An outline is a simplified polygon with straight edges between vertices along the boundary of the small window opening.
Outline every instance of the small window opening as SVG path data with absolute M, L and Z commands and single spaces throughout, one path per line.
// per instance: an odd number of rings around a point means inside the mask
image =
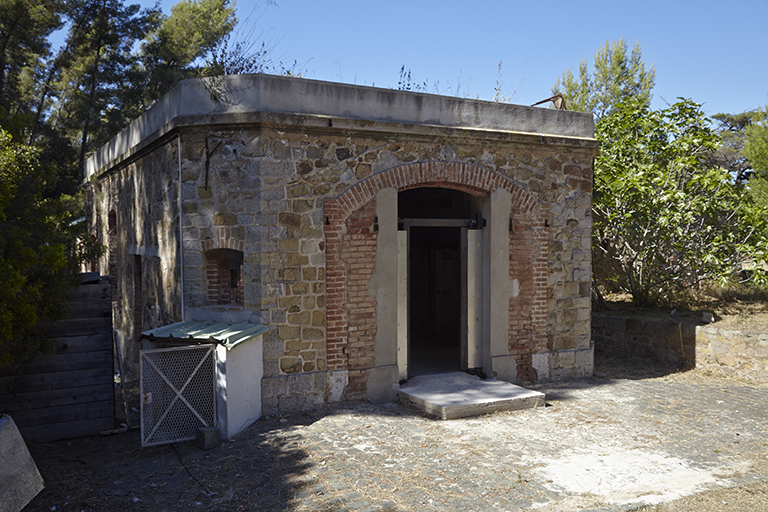
M 242 304 L 244 295 L 243 263 L 243 251 L 228 249 L 214 249 L 205 253 L 207 265 L 208 295 L 210 304 L 222 305 L 227 304 Z

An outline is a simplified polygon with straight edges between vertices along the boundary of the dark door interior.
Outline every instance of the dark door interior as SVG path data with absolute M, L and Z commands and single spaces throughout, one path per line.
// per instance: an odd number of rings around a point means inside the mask
M 415 226 L 410 228 L 409 259 L 409 356 L 409 372 L 411 376 L 459 370 L 461 365 L 460 326 L 461 274 L 460 227 L 421 227 Z

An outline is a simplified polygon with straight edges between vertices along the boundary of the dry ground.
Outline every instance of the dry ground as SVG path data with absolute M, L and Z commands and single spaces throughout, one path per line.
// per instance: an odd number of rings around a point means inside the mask
M 608 296 L 610 307 L 632 315 L 662 319 L 667 319 L 674 316 L 688 320 L 693 323 L 700 323 L 704 312 L 714 313 L 716 328 L 747 332 L 768 333 L 768 298 L 764 294 L 746 294 L 736 290 L 714 290 L 707 293 L 702 293 L 686 307 L 676 308 L 633 308 L 627 295 L 616 295 Z M 641 512 L 715 512 L 768 511 L 768 484 L 763 482 L 744 486 L 712 490 L 659 505 L 641 508 Z M 607 357 L 596 361 L 596 372 L 602 372 L 609 378 L 663 378 L 681 381 L 700 381 L 729 383 L 740 379 L 698 369 L 683 371 L 674 367 L 660 365 L 648 366 L 644 360 Z M 749 381 L 750 385 L 765 387 L 768 394 L 768 383 L 757 383 Z
M 644 507 L 637 510 L 644 512 L 768 512 L 768 482 L 760 482 L 751 484 L 727 488 L 720 488 L 689 496 L 658 505 Z M 768 395 L 768 383 L 757 383 L 732 377 L 726 377 L 720 374 L 713 374 L 699 370 L 691 370 L 683 372 L 672 372 L 666 378 L 672 380 L 687 382 L 696 381 L 719 382 L 725 385 L 738 381 L 763 388 Z M 759 472 L 764 475 L 768 475 L 768 463 L 764 463 Z M 613 373 L 610 368 L 605 368 L 609 373 Z
M 328 500 L 346 486 L 365 479 L 366 497 L 371 505 L 359 509 L 402 512 L 417 509 L 400 503 L 397 496 L 375 493 L 378 463 L 371 459 L 370 467 L 358 460 L 337 460 L 333 446 L 353 445 L 363 452 L 351 450 L 358 459 L 368 450 L 361 443 L 382 442 L 382 446 L 397 445 L 399 450 L 434 451 L 450 457 L 466 457 L 455 450 L 466 451 L 479 471 L 490 460 L 488 450 L 501 449 L 510 461 L 520 461 L 520 453 L 506 452 L 509 443 L 493 436 L 505 435 L 509 421 L 533 422 L 554 432 L 569 425 L 573 432 L 562 431 L 562 436 L 594 438 L 626 413 L 606 407 L 611 401 L 599 400 L 593 404 L 569 405 L 570 387 L 565 383 L 552 389 L 553 407 L 542 408 L 533 415 L 519 412 L 500 413 L 465 423 L 437 422 L 398 416 L 400 407 L 353 407 L 315 416 L 311 413 L 262 420 L 232 441 L 205 453 L 189 442 L 141 449 L 138 432 L 41 444 L 30 444 L 31 451 L 46 480 L 46 488 L 30 505 L 26 511 L 116 511 L 233 510 L 286 511 L 321 510 L 356 510 L 350 502 L 340 502 L 338 507 Z M 599 383 L 645 381 L 662 390 L 670 380 L 686 385 L 704 383 L 724 389 L 745 384 L 726 377 L 713 377 L 696 370 L 682 371 L 636 359 L 607 358 L 597 361 L 597 369 L 606 376 L 585 387 L 598 395 L 613 393 L 609 384 L 603 391 Z M 768 482 L 747 481 L 735 487 L 719 488 L 650 507 L 621 509 L 648 512 L 692 511 L 715 512 L 768 511 Z M 602 501 L 586 495 L 569 500 L 525 505 L 520 510 L 618 512 L 618 507 L 594 505 Z M 514 493 L 524 491 L 543 479 L 529 476 L 525 469 L 512 478 Z M 768 476 L 768 458 L 749 456 L 749 474 Z M 365 438 L 379 424 L 411 430 L 389 433 L 387 438 Z M 639 416 L 633 434 L 642 438 L 656 427 Z M 408 489 L 419 490 L 419 483 L 407 477 L 413 458 L 401 468 Z M 325 494 L 314 487 L 312 482 L 325 467 Z M 513 507 L 489 508 L 469 503 L 463 510 L 519 510 Z M 632 471 L 642 475 L 648 462 L 639 461 Z M 554 447 L 545 452 L 556 461 L 563 455 Z M 485 478 L 489 481 L 510 476 L 492 471 Z M 356 416 L 376 413 L 379 417 L 361 422 Z M 476 444 L 478 437 L 496 440 L 484 446 Z M 662 422 L 674 421 L 675 414 L 664 413 Z M 755 383 L 758 387 L 768 393 L 768 383 Z M 498 494 L 503 497 L 506 487 L 499 484 Z M 435 469 L 451 472 L 450 464 Z M 459 473 L 470 467 L 463 461 Z M 536 454 L 547 448 L 532 448 Z M 724 474 L 723 479 L 732 480 L 732 475 Z
M 138 431 L 113 436 L 29 445 L 33 456 L 44 473 L 47 488 L 25 510 L 29 511 L 68 510 L 181 510 L 189 503 L 200 503 L 201 510 L 235 510 L 230 505 L 248 497 L 257 497 L 267 510 L 289 510 L 274 504 L 290 502 L 290 496 L 302 488 L 287 488 L 284 482 L 288 476 L 300 473 L 306 460 L 295 459 L 297 452 L 278 444 L 286 441 L 285 437 L 270 435 L 289 425 L 293 428 L 310 425 L 318 419 L 310 414 L 292 416 L 287 424 L 280 418 L 269 419 L 259 430 L 264 431 L 248 441 L 248 460 L 257 454 L 258 460 L 245 464 L 246 455 L 237 451 L 246 443 L 231 443 L 211 452 L 201 452 L 190 443 L 145 449 L 140 448 Z M 768 511 L 768 481 L 727 488 L 718 488 L 658 505 L 637 509 L 646 512 L 717 512 Z M 730 384 L 746 384 L 733 378 L 708 374 L 700 370 L 681 371 L 677 368 L 632 358 L 603 356 L 596 360 L 596 373 L 607 379 L 643 379 Z M 755 332 L 768 332 L 768 302 L 732 300 L 728 303 L 715 299 L 675 313 L 696 321 L 705 310 L 715 313 L 718 327 Z M 148 488 L 156 495 L 152 503 L 125 494 L 125 489 Z M 624 304 L 614 303 L 614 307 L 626 309 L 637 315 L 668 317 L 670 310 L 631 310 Z M 130 389 L 129 413 L 138 425 L 138 390 L 133 385 Z M 768 395 L 768 383 L 750 381 L 748 385 L 763 388 Z M 768 476 L 768 462 L 756 469 L 757 473 Z M 144 455 L 150 452 L 161 455 L 151 461 Z M 216 494 L 213 490 L 225 487 L 230 490 Z M 184 489 L 173 488 L 183 482 Z M 200 494 L 208 499 L 198 501 Z

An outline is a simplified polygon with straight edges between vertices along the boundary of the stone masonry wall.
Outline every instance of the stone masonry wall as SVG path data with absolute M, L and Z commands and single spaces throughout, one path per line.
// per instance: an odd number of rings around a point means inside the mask
M 749 333 L 720 329 L 714 326 L 697 326 L 696 331 L 696 366 L 721 374 L 761 380 L 768 380 L 768 334 L 760 333 Z
M 576 377 L 591 376 L 593 365 L 593 350 L 590 326 L 591 308 L 590 286 L 591 282 L 591 235 L 592 229 L 591 206 L 591 191 L 594 169 L 577 161 L 558 161 L 553 170 L 563 174 L 563 185 L 554 190 L 550 210 L 550 239 L 547 274 L 547 322 L 549 339 L 548 346 L 555 360 L 550 363 L 551 374 L 545 378 L 558 379 Z
M 720 329 L 713 325 L 700 326 L 668 321 L 592 313 L 592 327 L 596 351 L 618 354 L 630 354 L 688 367 L 696 366 L 720 374 L 768 381 L 768 334 L 743 332 Z
M 211 318 L 259 321 L 271 328 L 264 338 L 263 412 L 296 410 L 329 399 L 329 371 L 349 365 L 348 399 L 363 396 L 364 371 L 370 356 L 359 342 L 377 328 L 365 317 L 375 305 L 370 297 L 355 296 L 355 279 L 365 280 L 369 256 L 361 255 L 360 267 L 340 284 L 327 255 L 326 238 L 335 225 L 327 225 L 335 213 L 326 209 L 326 204 L 365 179 L 397 167 L 422 162 L 441 162 L 465 165 L 512 182 L 538 205 L 538 219 L 512 212 L 511 265 L 518 271 L 532 263 L 531 283 L 540 283 L 541 294 L 530 293 L 525 280 L 521 284 L 520 304 L 510 302 L 510 350 L 517 354 L 519 378 L 543 380 L 578 373 L 574 357 L 556 355 L 589 349 L 589 302 L 592 162 L 593 148 L 589 143 L 549 144 L 543 139 L 472 138 L 446 130 L 444 135 L 427 137 L 393 133 L 347 133 L 332 130 L 303 129 L 299 123 L 272 127 L 200 127 L 181 130 L 181 180 L 186 318 Z M 158 306 L 143 322 L 147 328 L 179 320 L 175 247 L 178 234 L 175 212 L 178 173 L 175 138 L 93 186 L 106 238 L 106 213 L 113 204 L 118 204 L 118 229 L 125 245 L 168 247 L 169 254 L 158 252 L 160 280 L 147 276 L 152 289 L 145 291 L 145 310 Z M 215 305 L 209 303 L 204 250 L 243 247 L 244 304 Z M 343 244 L 360 244 L 365 254 L 375 253 L 375 234 L 365 232 L 375 211 L 375 202 L 355 212 L 336 212 L 347 216 Z M 327 302 L 326 286 L 345 286 L 350 299 L 366 302 L 345 312 Z M 346 315 L 350 326 L 365 325 L 366 329 L 350 330 L 348 353 L 340 353 L 339 334 L 333 330 L 339 315 Z M 537 244 L 548 249 L 531 260 L 515 256 L 518 245 Z M 530 360 L 532 353 L 547 354 L 547 365 Z M 157 200 L 158 208 L 146 208 L 142 203 Z M 530 304 L 533 316 L 518 313 Z M 131 206 L 125 204 L 126 197 L 134 197 Z M 129 311 L 127 302 L 119 309 Z
M 687 324 L 670 321 L 631 317 L 616 316 L 593 312 L 592 317 L 592 332 L 596 351 L 647 357 L 666 363 L 682 365 L 693 365 L 697 341 L 696 326 L 692 324 Z
M 90 230 L 110 249 L 99 264 L 104 272 L 114 272 L 115 292 L 113 298 L 113 321 L 124 360 L 127 364 L 137 363 L 140 344 L 136 341 L 141 331 L 170 324 L 180 317 L 180 277 L 178 261 L 178 191 L 177 146 L 175 141 L 155 149 L 138 161 L 108 175 L 88 189 L 87 200 L 93 213 Z M 108 232 L 110 211 L 114 213 L 115 233 L 111 238 Z

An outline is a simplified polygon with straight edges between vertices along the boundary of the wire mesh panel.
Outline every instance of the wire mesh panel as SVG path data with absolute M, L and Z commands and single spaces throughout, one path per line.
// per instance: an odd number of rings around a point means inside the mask
M 214 425 L 216 416 L 215 403 L 215 345 L 198 345 L 163 349 L 145 350 L 140 352 L 141 424 L 142 447 L 195 439 L 197 428 Z

